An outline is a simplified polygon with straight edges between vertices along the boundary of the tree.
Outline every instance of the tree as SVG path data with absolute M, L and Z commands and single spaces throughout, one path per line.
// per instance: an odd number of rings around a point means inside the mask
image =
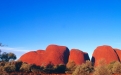
M 0 42 L 0 47 L 4 47 L 6 45 L 4 45 L 1 43 Z M 0 48 L 0 61 L 2 56 L 1 52 L 2 52 Z
M 0 48 L 0 60 L 2 61 L 4 61 L 9 62 L 7 61 L 15 60 L 16 59 L 16 55 L 15 54 L 10 52 L 10 53 L 5 52 L 1 53 L 2 52 Z M 0 47 L 3 47 L 8 45 L 2 45 L 4 44 L 0 43 Z
M 8 52 L 8 56 L 9 62 L 11 60 L 15 60 L 16 59 L 16 55 L 15 54 L 10 52 L 9 54 Z
M 16 55 L 15 54 L 10 52 L 11 53 L 3 52 L 1 55 L 1 59 L 2 61 L 6 61 L 7 62 L 11 60 L 15 60 L 16 59 Z
M 8 61 L 8 53 L 4 52 L 1 54 L 1 60 L 4 61 Z

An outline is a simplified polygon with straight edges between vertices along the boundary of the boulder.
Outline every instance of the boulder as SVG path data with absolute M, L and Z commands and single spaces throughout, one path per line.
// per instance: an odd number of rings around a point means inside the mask
M 99 46 L 94 50 L 91 61 L 94 63 L 94 66 L 97 66 L 99 62 L 99 61 L 104 60 L 106 64 L 110 64 L 108 63 L 115 61 L 119 61 L 119 60 L 116 53 L 112 47 L 107 45 L 102 45 L 104 46 Z
M 54 65 L 63 64 L 65 65 L 68 61 L 69 53 L 69 49 L 65 46 L 61 46 L 52 44 L 48 46 L 47 47 L 44 55 L 43 62 L 42 60 L 43 65 L 47 65 L 51 63 L 52 64 Z
M 69 57 L 69 59 L 68 63 L 71 62 L 75 62 L 76 65 L 80 65 L 85 62 L 84 53 L 85 52 L 80 51 L 82 50 L 76 49 L 71 49 Z M 87 53 L 85 53 L 85 54 L 86 54 Z

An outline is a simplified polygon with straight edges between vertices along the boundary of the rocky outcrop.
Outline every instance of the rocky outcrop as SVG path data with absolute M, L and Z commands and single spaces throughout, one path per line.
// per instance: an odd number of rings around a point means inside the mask
M 66 64 L 68 61 L 69 53 L 69 49 L 65 46 L 52 45 L 48 45 L 50 46 L 47 46 L 44 56 L 42 63 L 45 65 L 49 64 L 50 63 L 54 64 L 55 65 L 62 64 Z
M 107 64 L 108 64 L 113 61 L 119 61 L 118 57 L 115 51 L 112 47 L 107 45 L 102 45 L 104 46 L 99 46 L 94 50 L 91 61 L 94 62 L 94 65 L 97 66 L 100 60 L 104 60 L 106 63 Z
M 88 53 L 82 51 L 78 49 L 71 49 L 69 57 L 69 62 L 70 62 L 74 61 L 76 65 L 80 65 L 86 61 L 86 60 L 90 60 L 89 59 Z
M 50 46 L 47 46 L 46 50 L 43 50 L 31 51 L 27 53 L 26 53 L 20 57 L 20 60 L 24 62 L 26 62 L 32 64 L 41 65 L 39 66 L 44 65 L 45 65 L 45 66 L 51 63 L 52 64 L 54 65 L 65 64 L 68 62 L 69 54 L 69 49 L 65 46 L 52 45 L 48 45 Z
M 21 61 L 26 62 L 30 64 L 35 64 L 35 59 L 37 55 L 37 52 L 35 51 L 32 51 L 28 52 L 21 56 L 20 59 Z

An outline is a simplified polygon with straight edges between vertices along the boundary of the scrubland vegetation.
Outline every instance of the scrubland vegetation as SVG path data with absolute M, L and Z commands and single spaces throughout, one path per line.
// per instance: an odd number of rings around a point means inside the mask
M 75 65 L 75 63 L 73 61 L 69 63 L 65 66 L 66 65 L 60 65 L 62 64 L 55 66 L 51 63 L 46 66 L 37 66 L 33 64 L 28 64 L 24 62 L 18 61 L 12 61 L 8 62 L 2 61 L 0 63 L 0 75 L 37 75 L 56 74 L 54 75 L 58 74 L 62 74 L 75 75 L 111 75 L 115 74 L 117 75 L 121 75 L 121 63 L 117 61 L 111 62 L 111 63 L 106 65 L 104 61 L 99 62 L 99 65 L 95 67 L 93 66 L 92 62 L 90 62 L 89 60 L 87 61 L 81 65 Z

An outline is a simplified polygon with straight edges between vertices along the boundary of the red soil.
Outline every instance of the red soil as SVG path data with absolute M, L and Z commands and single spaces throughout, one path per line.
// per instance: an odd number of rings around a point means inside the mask
M 90 61 L 94 62 L 94 66 L 97 66 L 100 60 L 103 59 L 107 62 L 105 63 L 108 64 L 113 61 L 119 61 L 119 60 L 116 53 L 112 47 L 110 46 L 105 45 L 101 46 L 98 46 L 94 51 L 92 56 L 92 60 Z

